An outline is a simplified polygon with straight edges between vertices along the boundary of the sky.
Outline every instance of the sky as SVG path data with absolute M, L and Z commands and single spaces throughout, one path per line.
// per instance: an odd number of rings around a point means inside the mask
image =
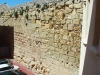
M 25 3 L 26 2 L 30 2 L 34 0 L 0 0 L 0 5 L 5 3 L 9 6 L 12 7 L 10 6 L 14 6 Z

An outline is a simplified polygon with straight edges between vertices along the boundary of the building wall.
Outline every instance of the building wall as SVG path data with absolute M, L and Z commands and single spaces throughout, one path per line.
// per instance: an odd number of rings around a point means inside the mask
M 88 41 L 86 51 L 87 52 L 82 55 L 84 55 L 83 58 L 81 56 L 81 61 L 82 59 L 81 63 L 83 63 L 83 65 L 81 64 L 82 65 L 80 70 L 80 74 L 78 75 L 100 75 L 100 64 L 99 55 L 100 57 L 99 53 L 100 55 L 99 51 L 100 53 L 99 49 L 100 51 L 99 47 L 100 49 L 99 42 L 98 44 L 100 37 L 99 39 L 100 30 L 99 32 L 100 28 L 100 22 L 99 24 L 100 15 L 99 17 L 100 9 L 99 11 L 100 1 L 98 0 L 91 0 L 89 4 L 89 8 L 90 6 L 92 10 L 91 13 L 92 14 L 88 16 L 88 17 L 92 16 L 91 17 L 90 21 L 87 22 L 90 22 L 90 25 L 88 37 Z M 82 45 L 81 49 L 82 47 L 83 49 L 80 50 L 84 52 L 84 50 L 83 45 Z M 95 47 L 98 46 L 98 48 Z M 89 9 L 88 11 L 90 11 Z
M 63 2 L 63 0 L 61 3 L 53 4 L 50 5 L 49 8 L 44 11 L 40 11 L 40 13 L 36 10 L 40 10 L 42 8 L 36 8 L 35 6 L 29 9 L 29 13 L 28 11 L 29 16 L 29 20 L 26 20 L 25 17 L 26 12 L 25 14 L 24 12 L 24 16 L 20 16 L 19 14 L 19 18 L 15 19 L 13 15 L 13 18 L 9 18 L 9 16 L 1 16 L 0 21 L 1 24 L 5 26 L 13 26 L 14 28 L 14 58 L 21 63 L 29 68 L 34 72 L 36 72 L 36 74 L 45 74 L 45 75 L 49 73 L 51 75 L 57 75 L 55 74 L 59 73 L 59 75 L 64 75 L 70 73 L 68 74 L 73 74 L 73 72 L 77 75 L 78 73 L 79 64 L 80 52 L 81 38 L 82 20 L 83 11 L 82 10 L 82 3 L 77 3 L 79 2 L 72 3 L 72 1 Z M 10 14 L 9 12 L 8 14 Z M 52 11 L 53 10 L 55 11 Z

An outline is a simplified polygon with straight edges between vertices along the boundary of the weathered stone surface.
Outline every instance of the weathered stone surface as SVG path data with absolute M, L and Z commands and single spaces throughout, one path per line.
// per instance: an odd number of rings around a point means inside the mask
M 68 5 L 72 4 L 72 1 L 68 1 L 64 4 Z
M 66 22 L 64 18 L 62 21 L 61 19 L 61 24 L 65 24 Z
M 76 3 L 78 4 L 74 4 L 74 8 L 78 8 L 76 9 L 82 8 L 82 4 L 80 3 Z
M 67 45 L 62 45 L 62 50 L 66 50 L 67 52 Z
M 80 23 L 80 19 L 74 19 L 73 22 L 73 24 L 79 24 Z
M 68 29 L 68 25 L 66 23 L 64 26 L 63 24 L 63 29 Z
M 67 39 L 66 40 L 68 39 L 68 35 L 63 35 L 63 39 Z
M 60 41 L 61 44 L 66 44 L 66 40 L 62 39 Z
M 73 24 L 68 24 L 68 30 L 73 30 Z
M 68 20 L 67 19 L 66 24 L 68 24 L 72 23 L 72 20 Z
M 74 6 L 73 4 L 70 4 L 69 7 L 70 8 L 72 9 Z
M 83 19 L 83 14 L 80 14 L 80 19 Z
M 69 56 L 74 57 L 75 55 L 75 53 L 70 51 L 68 54 Z
M 77 9 L 77 13 L 79 13 L 83 14 L 83 8 L 81 9 Z
M 74 3 L 70 0 L 68 1 L 62 1 L 56 4 L 57 3 L 51 3 L 51 5 L 46 9 L 44 11 L 40 9 L 44 6 L 42 4 L 40 8 L 34 8 L 37 6 L 32 6 L 28 13 L 29 15 L 33 14 L 32 15 L 31 17 L 30 15 L 28 20 L 25 19 L 25 15 L 26 13 L 24 12 L 23 16 L 18 15 L 20 16 L 15 20 L 14 14 L 12 18 L 9 18 L 8 13 L 7 13 L 0 17 L 0 23 L 4 25 L 2 26 L 9 26 L 7 25 L 14 27 L 14 50 L 14 57 L 17 61 L 22 63 L 24 65 L 30 69 L 38 75 L 56 75 L 56 73 L 59 73 L 59 75 L 66 75 L 64 74 L 70 75 L 74 73 L 74 74 L 76 75 L 79 73 L 75 70 L 78 69 L 79 60 L 80 56 L 80 48 L 81 34 L 82 24 L 83 10 L 81 2 L 80 3 L 76 2 L 78 0 L 75 0 L 75 3 Z M 10 32 L 10 34 L 7 34 L 6 39 L 9 35 L 11 38 L 11 33 L 9 29 L 8 32 Z M 11 10 L 10 14 L 12 12 Z M 70 73 L 70 74 L 67 73 L 71 72 Z M 58 67 L 59 65 L 59 69 Z M 77 72 L 75 73 L 73 72 Z M 5 21 L 6 20 L 8 21 Z M 71 71 L 68 71 L 69 70 Z
M 69 62 L 73 62 L 71 63 L 75 62 L 75 61 L 74 57 L 69 57 Z
M 64 1 L 63 1 L 59 4 L 62 6 L 64 6 Z
M 58 15 L 59 19 L 61 19 L 65 16 L 63 16 L 63 12 L 62 11 L 58 11 L 57 13 L 57 17 Z
M 37 26 L 35 27 L 41 27 L 41 21 L 37 20 L 36 21 Z
M 73 9 L 66 7 L 65 6 L 65 10 L 64 13 L 67 14 L 71 13 L 73 10 Z
M 45 19 L 45 20 L 49 20 L 50 18 L 50 16 L 46 16 Z

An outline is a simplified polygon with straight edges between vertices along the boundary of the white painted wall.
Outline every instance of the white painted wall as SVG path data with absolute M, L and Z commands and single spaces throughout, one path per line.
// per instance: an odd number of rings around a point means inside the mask
M 90 2 L 88 0 L 86 0 L 86 5 L 83 4 L 83 25 L 82 25 L 82 39 L 81 39 L 80 65 L 79 66 L 81 67 L 79 68 L 79 75 L 82 75 L 82 72 L 83 72 L 83 67 L 84 67 L 85 54 L 86 54 L 86 46 L 85 45 L 87 45 L 87 42 L 88 42 L 89 28 L 90 28 L 90 21 L 91 21 L 92 9 L 93 8 L 93 2 L 94 0 L 90 0 Z M 84 44 L 86 44 L 84 45 Z

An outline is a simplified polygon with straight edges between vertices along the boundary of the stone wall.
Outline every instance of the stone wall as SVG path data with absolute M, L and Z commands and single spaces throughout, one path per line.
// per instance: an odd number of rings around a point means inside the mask
M 42 6 L 41 8 L 36 8 L 36 5 L 31 8 L 30 8 L 28 13 L 29 15 L 29 20 L 25 19 L 25 12 L 23 16 L 18 15 L 20 16 L 16 19 L 15 20 L 14 15 L 11 19 L 9 16 L 7 16 L 9 13 L 4 16 L 1 16 L 0 20 L 0 24 L 6 26 L 13 26 L 14 28 L 14 57 L 16 60 L 29 68 L 38 75 L 66 75 L 64 74 L 73 75 L 73 74 L 76 75 L 78 74 L 79 61 L 80 55 L 81 34 L 82 24 L 82 14 L 83 16 L 82 7 L 82 3 L 78 3 L 78 2 L 73 3 L 72 1 L 65 1 L 67 2 L 62 1 L 61 3 L 56 3 L 58 4 L 51 3 L 49 4 L 49 8 L 44 10 L 44 11 L 41 10 Z M 41 12 L 38 12 L 39 11 Z

